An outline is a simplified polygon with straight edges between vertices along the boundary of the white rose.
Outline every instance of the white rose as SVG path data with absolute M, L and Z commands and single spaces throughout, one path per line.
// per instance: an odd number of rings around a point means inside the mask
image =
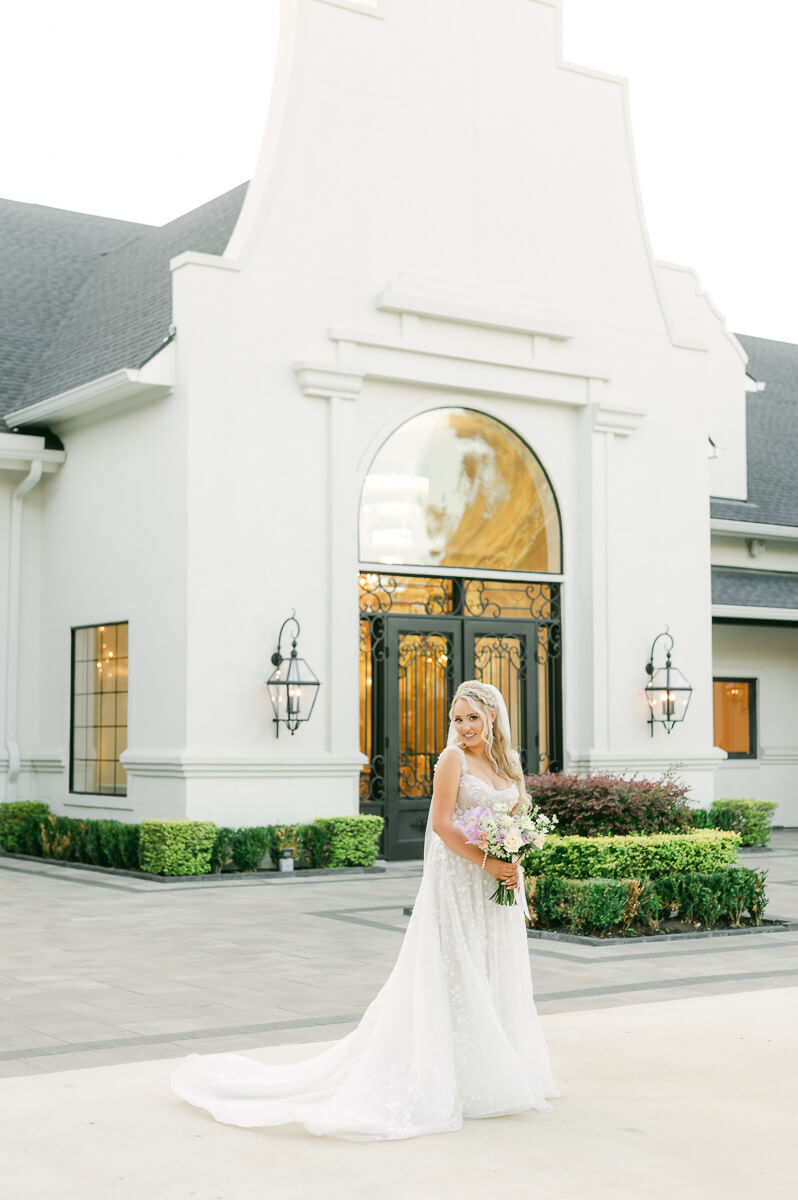
M 518 852 L 523 844 L 519 835 L 517 834 L 510 834 L 505 840 L 504 846 L 510 853 L 514 853 Z

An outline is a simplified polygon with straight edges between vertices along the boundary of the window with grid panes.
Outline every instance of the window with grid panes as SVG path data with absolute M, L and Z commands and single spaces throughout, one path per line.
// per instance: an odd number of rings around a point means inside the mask
M 126 796 L 126 773 L 118 758 L 127 745 L 128 664 L 128 623 L 120 623 L 75 628 L 72 632 L 72 687 L 70 777 L 70 791 L 74 793 Z

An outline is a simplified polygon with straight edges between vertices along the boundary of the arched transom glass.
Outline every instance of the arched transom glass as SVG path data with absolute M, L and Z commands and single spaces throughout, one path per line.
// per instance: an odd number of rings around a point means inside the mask
M 562 570 L 560 521 L 555 497 L 545 472 L 528 446 L 504 424 L 482 413 L 462 408 L 443 408 L 420 414 L 397 429 L 377 453 L 363 485 L 360 510 L 360 558 L 363 563 L 467 568 L 494 571 L 558 573 Z

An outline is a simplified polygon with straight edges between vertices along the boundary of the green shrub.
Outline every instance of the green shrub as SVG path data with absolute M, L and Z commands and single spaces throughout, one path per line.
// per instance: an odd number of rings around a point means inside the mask
M 542 850 L 531 848 L 523 858 L 524 870 L 531 874 L 557 875 L 571 879 L 606 878 L 654 878 L 692 870 L 707 871 L 735 864 L 739 837 L 736 833 L 707 829 L 681 834 L 666 834 L 593 837 L 564 836 L 550 833 Z
M 270 848 L 272 833 L 272 827 L 264 826 L 262 827 L 247 827 L 236 830 L 232 837 L 232 860 L 241 871 L 257 871 L 266 853 Z
M 119 842 L 120 865 L 128 870 L 139 870 L 140 836 L 141 828 L 139 824 L 119 822 L 118 838 Z
M 27 842 L 27 852 L 54 859 L 134 870 L 138 868 L 140 827 L 135 824 L 105 819 L 97 820 L 59 816 L 49 813 L 28 818 L 20 836 Z
M 598 935 L 611 933 L 644 932 L 655 930 L 662 905 L 652 881 L 605 879 L 572 880 L 546 875 L 527 877 L 526 882 L 531 924 L 547 928 L 563 928 L 574 933 Z
M 311 862 L 314 867 L 372 866 L 377 858 L 380 838 L 384 824 L 383 818 L 375 815 L 362 814 L 348 817 L 318 818 L 310 828 L 307 838 Z
M 233 859 L 233 845 L 236 831 L 228 827 L 219 827 L 216 831 L 215 839 L 211 853 L 211 868 L 214 873 L 219 874 L 223 868 L 231 863 Z
M 627 901 L 627 889 L 624 881 L 618 879 L 568 880 L 565 901 L 567 905 L 569 922 L 575 932 L 590 931 L 605 932 L 621 924 Z
M 10 853 L 37 854 L 39 848 L 30 848 L 37 843 L 33 830 L 36 819 L 47 817 L 51 811 L 46 803 L 33 801 L 10 801 L 0 804 L 0 845 Z
M 107 856 L 101 833 L 102 820 L 90 819 L 85 822 L 84 847 L 85 861 L 94 865 L 108 867 L 112 865 Z
M 729 799 L 714 800 L 711 810 L 713 817 L 727 817 L 734 823 L 730 826 L 741 834 L 741 844 L 745 846 L 754 845 L 764 846 L 769 842 L 772 831 L 772 818 L 777 807 L 776 803 L 751 799 Z
M 210 873 L 211 857 L 216 835 L 216 826 L 210 822 L 186 820 L 148 820 L 141 823 L 139 859 L 141 869 L 150 873 L 162 875 L 198 875 Z
M 293 852 L 295 869 L 305 869 L 311 865 L 311 857 L 309 851 L 309 826 L 302 824 L 283 824 L 270 827 L 270 833 L 268 848 L 272 861 L 276 867 L 283 850 L 290 848 Z
M 587 836 L 638 833 L 679 832 L 690 828 L 690 811 L 686 801 L 687 787 L 668 774 L 656 781 L 609 775 L 582 776 L 559 774 L 544 774 L 526 777 L 527 789 L 533 802 L 548 816 L 557 815 L 559 834 Z
M 692 809 L 690 815 L 694 828 L 714 828 L 739 832 L 742 846 L 764 846 L 769 842 L 772 831 L 772 818 L 777 805 L 771 802 L 748 799 L 721 799 L 713 802 L 711 809 Z
M 331 838 L 331 830 L 323 817 L 306 826 L 305 839 L 305 848 L 311 867 L 315 869 L 322 869 L 330 866 Z
M 715 924 L 720 920 L 728 921 L 732 926 L 739 926 L 744 913 L 749 912 L 753 924 L 760 925 L 767 902 L 765 887 L 767 872 L 739 867 L 705 873 L 689 872 L 679 876 L 666 877 L 655 882 L 663 906 L 681 920 L 706 926 Z
M 687 924 L 704 928 L 722 925 L 740 926 L 747 911 L 753 924 L 760 925 L 767 902 L 765 891 L 766 873 L 737 866 L 710 872 L 692 872 L 655 879 L 573 879 L 544 875 L 527 877 L 526 882 L 531 924 L 539 927 L 597 936 L 612 934 L 642 934 L 656 931 L 663 920 L 675 916 Z

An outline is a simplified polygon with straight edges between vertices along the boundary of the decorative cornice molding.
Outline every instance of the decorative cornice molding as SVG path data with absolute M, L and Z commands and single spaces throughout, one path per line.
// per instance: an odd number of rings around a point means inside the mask
M 586 407 L 589 401 L 589 380 L 606 381 L 607 375 L 595 368 L 555 366 L 531 363 L 526 365 L 513 361 L 501 363 L 379 337 L 336 333 L 335 340 L 359 350 L 357 362 L 344 365 L 296 362 L 294 370 L 304 395 L 357 399 L 365 379 L 457 393 L 548 403 L 575 408 Z
M 42 752 L 29 758 L 20 758 L 20 771 L 24 773 L 47 774 L 60 774 L 66 770 L 66 763 L 64 757 L 59 752 L 47 753 Z M 8 771 L 8 758 L 5 754 L 0 757 L 0 774 Z
M 336 397 L 351 400 L 357 400 L 361 392 L 365 375 L 361 372 L 333 365 L 316 365 L 309 363 L 294 363 L 293 368 L 300 387 L 305 395 L 330 399 Z
M 333 327 L 328 330 L 328 338 L 339 346 L 339 354 L 343 345 L 378 349 L 416 356 L 425 356 L 457 362 L 536 371 L 541 374 L 556 375 L 607 382 L 611 377 L 607 368 L 593 364 L 588 365 L 550 362 L 531 360 L 520 361 L 516 358 L 498 357 L 494 354 L 464 353 L 431 345 L 414 342 L 409 338 L 393 338 L 381 332 L 355 331 Z
M 639 428 L 646 415 L 645 411 L 599 406 L 595 409 L 593 428 L 595 432 L 614 434 L 620 436 L 629 436 Z
M 762 746 L 760 752 L 760 762 L 764 765 L 793 765 L 798 764 L 798 746 Z M 737 765 L 739 760 L 730 760 L 730 765 Z
M 62 774 L 66 769 L 65 757 L 60 752 L 41 752 L 28 759 L 22 758 L 21 763 L 21 769 L 30 771 L 39 774 Z
M 637 751 L 578 751 L 567 754 L 568 769 L 576 771 L 592 771 L 598 768 L 605 771 L 630 772 L 642 771 L 653 772 L 664 772 L 671 768 L 678 772 L 693 771 L 715 771 L 726 759 L 726 752 L 715 746 L 710 752 L 690 752 L 665 755 L 650 754 Z
M 343 756 L 328 755 L 287 757 L 208 756 L 150 751 L 127 751 L 119 757 L 129 776 L 187 779 L 270 778 L 285 779 L 304 778 L 357 777 L 367 760 L 363 755 Z
M 565 323 L 542 315 L 510 310 L 501 310 L 470 303 L 421 287 L 416 288 L 396 283 L 389 283 L 382 294 L 377 297 L 377 309 L 384 312 L 402 313 L 459 324 L 525 334 L 557 341 L 568 341 L 574 336 Z

